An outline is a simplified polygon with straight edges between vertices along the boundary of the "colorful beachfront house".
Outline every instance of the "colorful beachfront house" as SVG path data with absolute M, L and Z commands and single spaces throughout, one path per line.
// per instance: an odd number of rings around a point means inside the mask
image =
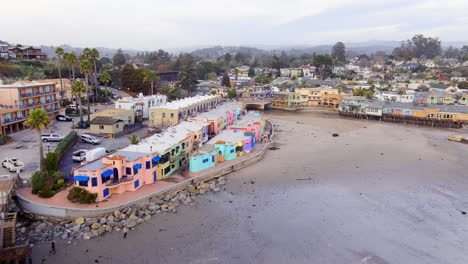
M 468 105 L 468 92 L 463 92 L 465 93 L 460 94 L 460 95 L 458 102 L 457 100 L 458 104 L 464 105 Z
M 212 137 L 218 134 L 222 130 L 228 126 L 233 124 L 236 119 L 240 117 L 243 109 L 242 104 L 231 102 L 222 105 L 217 108 L 205 113 L 203 113 L 195 117 L 186 119 L 189 121 L 201 121 L 205 122 L 210 123 L 209 130 L 209 136 Z
M 200 148 L 190 156 L 190 164 L 189 168 L 190 172 L 198 172 L 212 167 L 221 162 L 228 160 L 232 160 L 243 155 L 245 153 L 252 152 L 254 141 L 253 133 L 249 131 L 242 132 L 242 131 L 237 132 L 232 130 L 224 130 L 215 137 L 211 139 L 208 143 Z
M 149 120 L 148 125 L 158 127 L 167 127 L 172 125 L 176 125 L 188 118 L 193 117 L 199 114 L 207 111 L 217 106 L 222 102 L 222 98 L 218 96 L 210 95 L 203 96 L 199 96 L 189 97 L 183 99 L 177 100 L 158 106 L 149 108 Z
M 265 120 L 261 114 L 262 113 L 258 112 L 252 111 L 254 112 L 249 112 L 245 115 L 239 120 L 238 120 L 232 125 L 227 128 L 228 130 L 241 131 L 250 131 L 254 134 L 255 141 L 259 141 L 260 140 L 260 136 L 263 135 L 265 126 Z
M 86 189 L 90 192 L 98 194 L 97 201 L 101 201 L 113 194 L 119 194 L 128 191 L 134 191 L 138 189 L 143 185 L 157 181 L 158 162 L 155 162 L 155 156 L 149 153 L 129 151 L 125 148 L 104 157 L 85 164 L 79 167 L 74 170 L 74 181 L 76 186 Z
M 414 100 L 414 102 L 420 103 L 431 104 L 446 104 L 444 105 L 450 104 L 454 104 L 456 100 L 455 96 L 449 93 L 444 92 L 440 91 L 434 91 L 430 92 L 419 92 L 415 93 Z

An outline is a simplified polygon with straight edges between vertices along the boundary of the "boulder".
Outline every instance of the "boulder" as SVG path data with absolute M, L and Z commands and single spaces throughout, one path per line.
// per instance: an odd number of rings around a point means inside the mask
M 176 208 L 175 204 L 170 204 L 172 205 L 169 205 L 167 209 L 170 211 L 175 213 L 177 211 Z
M 109 215 L 107 218 L 107 223 L 111 223 L 114 222 L 114 216 L 113 215 Z
M 144 218 L 144 219 L 146 222 L 150 221 L 151 217 L 150 215 L 146 215 Z
M 152 197 L 150 200 L 150 202 L 157 204 L 163 204 L 164 202 L 164 201 L 156 197 Z
M 77 232 L 80 230 L 81 226 L 82 225 L 76 225 L 70 228 L 72 230 L 70 231 Z
M 128 220 L 127 218 L 126 227 L 128 228 L 132 228 L 136 226 L 137 224 L 137 222 L 135 218 L 129 218 Z
M 86 217 L 85 222 L 87 226 L 91 226 L 93 224 L 98 222 L 98 219 L 94 218 L 87 218 Z
M 96 222 L 97 223 L 93 223 L 91 226 L 91 229 L 95 230 L 99 228 L 100 228 L 101 224 L 100 224 Z
M 48 227 L 47 223 L 41 223 L 35 227 L 35 232 L 40 233 L 45 231 Z
M 134 214 L 132 213 L 129 217 L 129 219 L 138 219 L 138 217 Z
M 85 219 L 82 217 L 78 217 L 80 218 L 75 219 L 75 223 L 78 225 L 80 225 L 84 223 Z
M 191 198 L 190 197 L 186 197 L 186 198 L 183 202 L 184 205 L 187 205 L 193 202 Z
M 121 214 L 122 214 L 119 210 L 115 210 L 113 213 L 113 214 L 116 218 L 120 218 Z
M 219 192 L 220 190 L 220 188 L 219 187 L 215 187 L 211 190 L 214 192 Z
M 109 232 L 113 229 L 112 228 L 110 225 L 106 225 L 105 227 L 105 231 L 108 232 Z
M 105 225 L 101 225 L 98 229 L 98 235 L 101 235 L 105 233 L 106 231 L 106 226 Z
M 26 233 L 26 228 L 24 227 L 22 227 L 18 230 L 22 233 Z
M 107 218 L 106 217 L 102 217 L 99 222 L 101 224 L 106 224 L 107 222 Z
M 144 219 L 140 218 L 139 218 L 136 220 L 137 224 L 140 224 L 144 222 Z

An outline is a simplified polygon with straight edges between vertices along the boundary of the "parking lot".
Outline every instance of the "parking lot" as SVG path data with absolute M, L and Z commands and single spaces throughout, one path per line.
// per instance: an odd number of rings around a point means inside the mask
M 78 162 L 74 162 L 72 158 L 73 152 L 82 149 L 86 150 L 90 150 L 98 147 L 102 147 L 109 151 L 115 150 L 124 147 L 129 146 L 130 142 L 127 136 L 123 136 L 116 138 L 112 139 L 103 137 L 98 137 L 102 144 L 97 145 L 93 145 L 88 143 L 85 143 L 80 141 L 74 146 L 70 150 L 65 156 L 60 165 L 59 170 L 63 172 L 67 176 L 71 174 L 73 168 L 77 167 L 81 164 Z M 134 132 L 134 133 L 138 135 L 140 138 L 146 136 L 148 132 L 148 128 L 144 127 Z M 81 132 L 78 133 L 81 134 Z

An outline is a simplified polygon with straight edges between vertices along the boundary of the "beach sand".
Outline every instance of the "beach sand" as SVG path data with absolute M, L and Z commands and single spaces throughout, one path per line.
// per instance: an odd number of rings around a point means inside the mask
M 129 233 L 125 240 L 121 232 L 113 232 L 91 240 L 79 240 L 68 246 L 64 241 L 57 242 L 57 256 L 48 256 L 49 244 L 33 246 L 33 259 L 35 263 L 73 263 L 374 263 L 468 263 L 468 215 L 464 214 L 468 208 L 468 145 L 447 141 L 447 135 L 457 134 L 459 130 L 437 129 L 361 120 L 343 119 L 331 114 L 303 112 L 293 113 L 272 111 L 265 114 L 276 125 L 275 150 L 269 150 L 261 162 L 227 175 L 228 183 L 223 192 L 198 196 L 194 206 L 179 206 L 177 214 L 158 215 Z M 331 133 L 338 133 L 339 137 L 333 137 Z

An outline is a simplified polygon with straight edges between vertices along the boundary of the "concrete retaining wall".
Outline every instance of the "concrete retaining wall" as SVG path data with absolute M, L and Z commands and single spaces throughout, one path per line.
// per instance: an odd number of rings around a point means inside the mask
M 155 196 L 164 196 L 169 193 L 173 193 L 184 189 L 189 185 L 195 183 L 204 182 L 243 168 L 255 163 L 262 159 L 266 150 L 274 141 L 264 145 L 262 149 L 253 155 L 233 165 L 225 167 L 220 167 L 219 169 L 203 175 L 180 182 L 157 192 L 152 193 L 137 199 L 117 206 L 105 208 L 74 208 L 54 206 L 35 202 L 27 199 L 20 194 L 16 192 L 17 201 L 24 212 L 40 216 L 53 217 L 63 219 L 73 219 L 81 216 L 86 217 L 96 217 L 100 216 L 137 204 Z M 272 138 L 274 138 L 274 129 L 272 124 L 268 121 L 273 130 L 272 133 Z

